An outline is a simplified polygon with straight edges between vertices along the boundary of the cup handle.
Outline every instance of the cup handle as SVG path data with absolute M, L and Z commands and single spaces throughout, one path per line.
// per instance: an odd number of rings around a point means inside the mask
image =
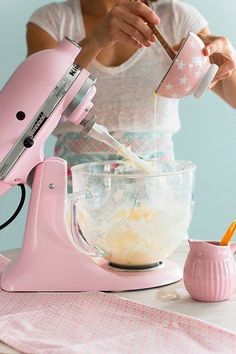
M 106 253 L 98 247 L 94 246 L 92 247 L 84 235 L 78 221 L 78 209 L 77 204 L 81 198 L 89 199 L 93 199 L 92 194 L 89 190 L 83 190 L 78 192 L 67 195 L 67 199 L 69 203 L 70 218 L 68 236 L 70 240 L 73 245 L 80 253 L 88 255 L 94 257 L 105 257 Z
M 207 71 L 204 75 L 203 77 L 196 88 L 193 94 L 194 97 L 199 99 L 200 98 L 202 97 L 209 87 L 209 86 L 216 74 L 219 68 L 216 64 L 210 64 L 210 65 Z
M 233 254 L 234 253 L 236 252 L 236 242 L 231 244 L 230 243 L 230 248 Z

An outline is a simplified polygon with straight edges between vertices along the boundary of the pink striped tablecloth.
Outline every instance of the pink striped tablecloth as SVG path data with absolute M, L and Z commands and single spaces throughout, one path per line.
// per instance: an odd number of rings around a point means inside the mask
M 26 353 L 81 354 L 168 354 L 207 354 L 211 353 L 228 354 L 236 353 L 236 334 L 213 325 L 188 316 L 169 311 L 158 309 L 128 300 L 124 300 L 116 295 L 96 292 L 78 293 L 8 293 L 0 290 L 0 340 L 21 352 Z M 8 261 L 5 257 L 0 256 L 0 272 Z

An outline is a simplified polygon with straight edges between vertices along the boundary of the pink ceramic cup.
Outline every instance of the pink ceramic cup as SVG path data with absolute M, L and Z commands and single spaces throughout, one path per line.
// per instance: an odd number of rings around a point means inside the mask
M 189 240 L 190 249 L 185 263 L 183 276 L 186 289 L 191 297 L 199 301 L 220 301 L 228 299 L 232 295 L 236 288 L 236 262 L 234 261 L 233 254 L 236 250 L 236 243 L 222 247 L 218 242 Z
M 218 69 L 218 66 L 210 63 L 209 58 L 203 54 L 203 49 L 205 46 L 202 40 L 194 33 L 190 33 L 186 40 L 184 42 L 167 72 L 161 81 L 156 91 L 158 95 L 169 98 L 180 98 L 184 96 L 192 95 L 197 98 L 201 98 L 208 88 L 214 77 Z

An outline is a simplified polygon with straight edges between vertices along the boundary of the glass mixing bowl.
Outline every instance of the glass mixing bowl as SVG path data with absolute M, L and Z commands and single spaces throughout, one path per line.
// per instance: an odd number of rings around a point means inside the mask
M 72 168 L 73 194 L 69 197 L 71 205 L 70 222 L 70 238 L 79 251 L 87 253 L 93 256 L 104 256 L 110 264 L 117 267 L 127 269 L 137 269 L 150 268 L 159 264 L 172 253 L 186 236 L 191 220 L 193 201 L 193 192 L 195 165 L 188 161 L 157 161 L 156 166 L 156 174 L 148 175 L 141 171 L 136 169 L 126 161 L 109 161 L 105 162 L 80 164 Z

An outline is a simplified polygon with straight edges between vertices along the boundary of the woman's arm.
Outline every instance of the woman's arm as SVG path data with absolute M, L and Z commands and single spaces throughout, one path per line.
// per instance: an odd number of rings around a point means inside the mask
M 211 62 L 216 64 L 220 67 L 211 85 L 211 89 L 218 95 L 222 98 L 230 105 L 234 108 L 236 108 L 236 54 L 235 50 L 228 39 L 224 37 L 219 36 L 215 36 L 210 33 L 209 29 L 206 28 L 198 34 L 203 41 L 205 45 L 204 54 L 209 57 Z
M 103 17 L 93 32 L 79 43 L 82 49 L 75 62 L 84 67 L 88 67 L 92 60 L 105 48 L 113 45 L 118 41 L 123 42 L 137 49 L 144 46 L 148 47 L 157 40 L 153 32 L 146 23 L 150 22 L 154 24 L 159 24 L 160 20 L 158 17 L 149 7 L 142 3 L 118 0 L 116 4 L 107 15 Z M 27 37 L 28 55 L 32 54 L 38 51 L 50 48 L 55 48 L 57 45 L 57 41 L 40 27 L 32 23 L 28 23 L 27 28 Z
M 58 42 L 44 30 L 38 26 L 32 23 L 28 23 L 27 28 L 27 38 L 28 56 L 36 52 L 47 49 L 54 48 L 58 45 Z M 82 48 L 80 53 L 75 62 L 84 68 L 87 68 L 91 62 L 97 55 L 100 51 L 96 44 L 86 38 L 79 43 Z

